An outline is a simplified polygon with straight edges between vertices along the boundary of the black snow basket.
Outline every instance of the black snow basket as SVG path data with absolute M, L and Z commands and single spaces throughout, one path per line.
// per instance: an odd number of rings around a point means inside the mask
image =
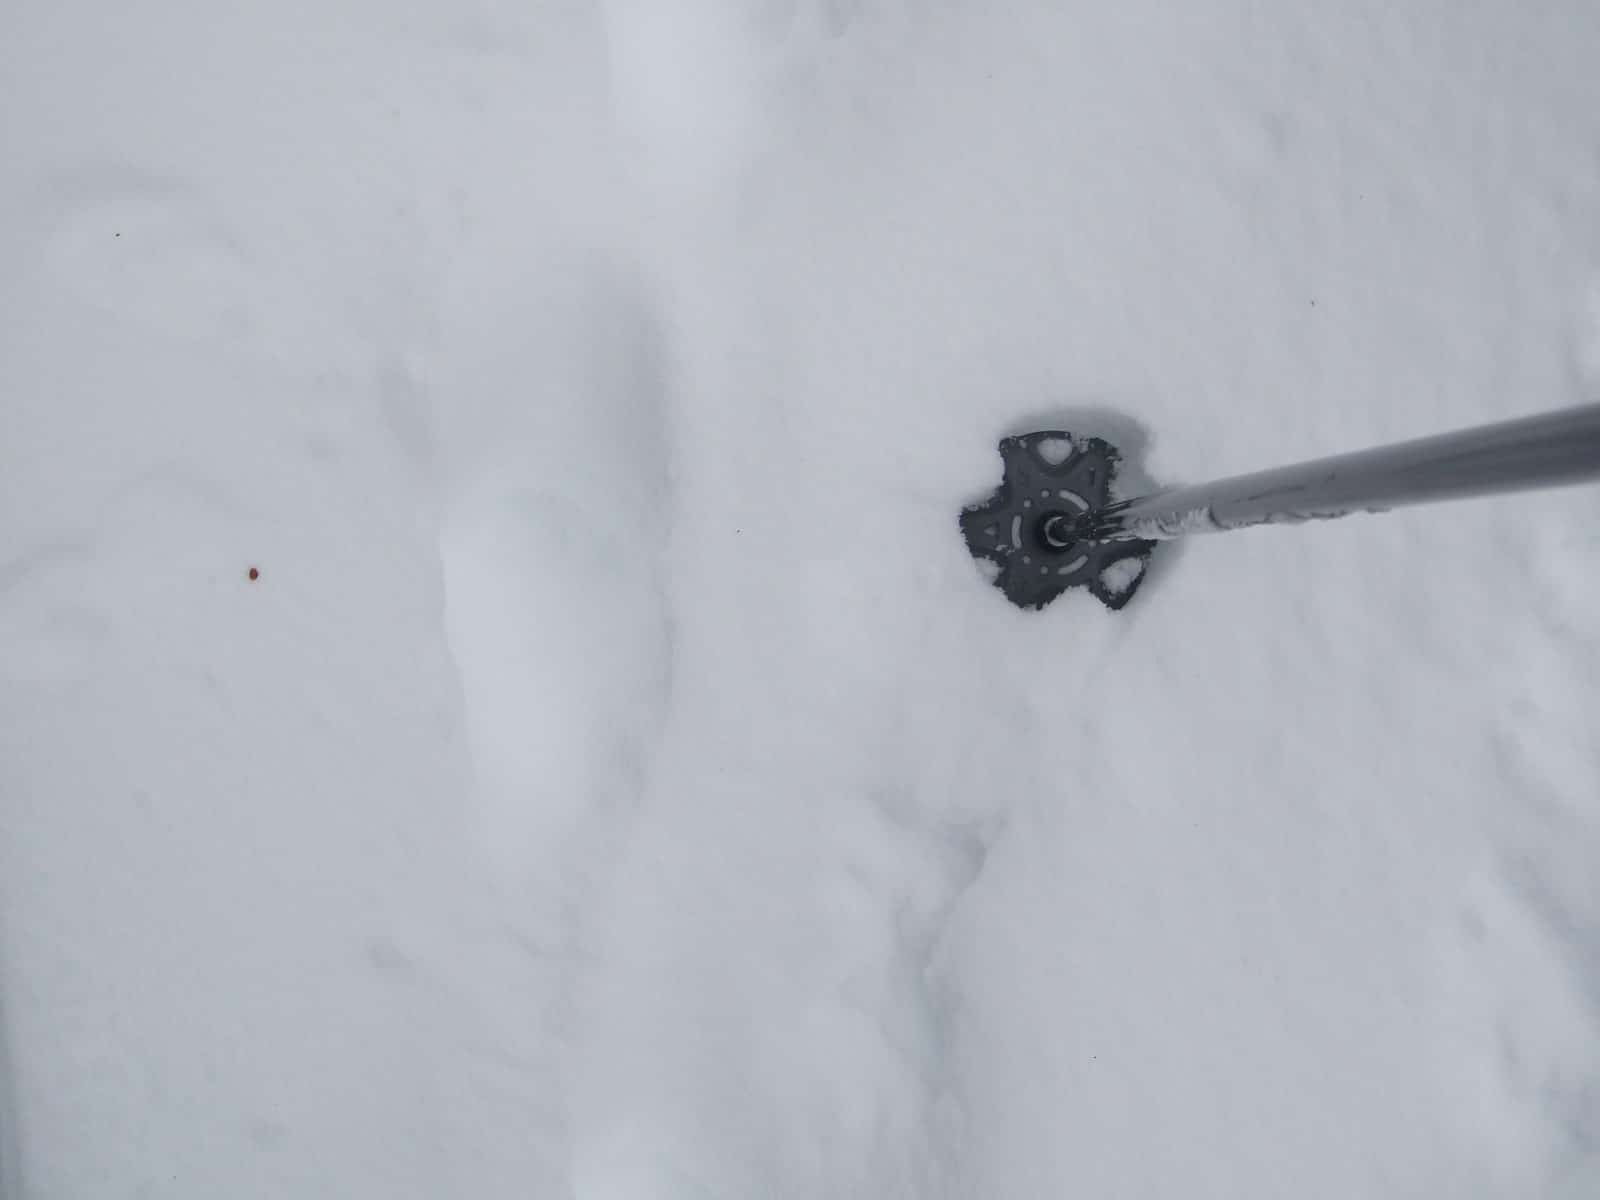
M 1075 436 L 1063 431 L 1042 431 L 1004 438 L 998 447 L 1004 465 L 1001 485 L 989 499 L 967 507 L 960 516 L 960 527 L 972 556 L 998 566 L 993 581 L 1015 606 L 1039 610 L 1071 587 L 1084 587 L 1111 610 L 1121 609 L 1133 596 L 1143 579 L 1154 543 L 1141 540 L 1098 540 L 1082 534 L 1083 518 L 1112 503 L 1111 489 L 1120 461 L 1118 450 L 1100 438 Z

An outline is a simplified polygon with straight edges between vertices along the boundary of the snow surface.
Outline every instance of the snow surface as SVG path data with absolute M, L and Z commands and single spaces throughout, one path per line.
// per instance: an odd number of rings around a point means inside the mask
M 993 487 L 1000 435 L 1051 426 L 1111 437 L 1152 484 L 1200 480 L 1594 398 L 1600 381 L 1600 7 L 1569 3 L 778 0 L 388 0 L 106 3 L 13 0 L 0 33 L 0 1192 L 9 1197 L 1591 1197 L 1600 1190 L 1600 493 L 1594 488 L 1224 536 L 1162 549 L 1136 602 L 1117 615 L 1076 594 L 1038 615 L 1011 610 L 975 570 L 955 530 L 958 506 Z

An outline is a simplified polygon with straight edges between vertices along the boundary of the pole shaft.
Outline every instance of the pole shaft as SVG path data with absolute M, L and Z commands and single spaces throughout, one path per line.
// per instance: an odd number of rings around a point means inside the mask
M 1600 480 L 1600 404 L 1591 404 L 1191 486 L 1179 487 L 1112 504 L 1082 519 L 1101 540 L 1168 540 L 1194 533 L 1220 531 L 1260 524 L 1328 518 L 1422 503 Z

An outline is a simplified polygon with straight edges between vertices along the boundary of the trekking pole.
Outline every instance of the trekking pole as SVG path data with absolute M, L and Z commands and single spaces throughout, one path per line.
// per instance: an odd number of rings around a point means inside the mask
M 1110 607 L 1119 608 L 1134 594 L 1154 542 L 1269 523 L 1290 523 L 1446 500 L 1573 484 L 1600 479 L 1600 404 L 1591 404 L 1116 501 L 1109 494 L 1121 456 L 1103 440 L 1049 430 L 1006 439 L 999 445 L 1006 472 L 1000 488 L 988 501 L 965 509 L 960 523 L 972 554 L 998 564 L 996 583 L 1015 604 L 1038 609 L 1071 586 L 1084 586 Z

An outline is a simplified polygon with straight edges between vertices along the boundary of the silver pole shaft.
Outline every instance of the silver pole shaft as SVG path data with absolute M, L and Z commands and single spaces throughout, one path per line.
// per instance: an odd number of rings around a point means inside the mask
M 1168 540 L 1194 533 L 1222 531 L 1260 524 L 1330 518 L 1445 500 L 1600 480 L 1600 404 L 1592 404 L 1191 486 L 1179 487 L 1112 504 L 1080 519 L 1074 532 L 1105 540 Z

